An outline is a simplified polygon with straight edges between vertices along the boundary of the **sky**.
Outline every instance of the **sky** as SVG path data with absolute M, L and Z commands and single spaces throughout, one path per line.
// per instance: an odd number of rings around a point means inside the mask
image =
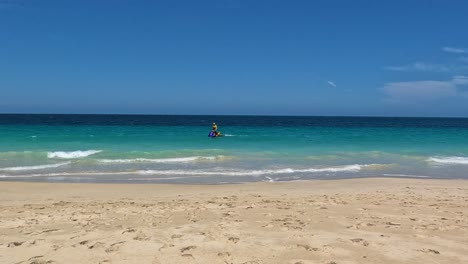
M 0 0 L 0 113 L 190 114 L 377 116 L 429 116 L 468 117 L 468 1 L 460 0 L 393 1 L 281 0 L 169 0 L 165 1 L 97 0 Z

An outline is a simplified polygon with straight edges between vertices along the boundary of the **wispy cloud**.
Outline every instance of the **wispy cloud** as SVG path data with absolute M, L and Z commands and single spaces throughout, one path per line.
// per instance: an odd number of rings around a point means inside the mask
M 464 53 L 468 53 L 468 50 L 463 48 L 448 47 L 444 47 L 443 46 L 442 51 L 452 53 L 459 53 L 457 54 Z
M 454 76 L 452 82 L 456 85 L 461 85 L 459 86 L 466 85 L 468 84 L 468 77 L 466 76 L 460 75 L 458 76 Z
M 440 64 L 434 64 L 418 62 L 416 62 L 411 64 L 399 66 L 391 66 L 385 67 L 386 70 L 399 71 L 407 71 L 405 72 L 413 71 L 434 72 L 448 72 L 452 70 L 448 67 L 448 66 Z
M 328 84 L 333 87 L 337 87 L 337 85 L 332 81 L 327 81 Z
M 387 97 L 386 101 L 395 103 L 402 102 L 429 101 L 445 98 L 463 96 L 466 92 L 462 90 L 463 86 L 468 85 L 468 77 L 464 76 L 454 76 L 451 80 L 443 81 L 436 81 L 430 80 L 406 82 L 394 82 L 385 84 L 382 90 Z

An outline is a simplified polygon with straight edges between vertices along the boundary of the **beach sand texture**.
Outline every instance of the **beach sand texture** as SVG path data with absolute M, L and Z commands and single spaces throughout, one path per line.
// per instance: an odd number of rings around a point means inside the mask
M 459 264 L 468 263 L 468 181 L 458 180 L 373 179 L 367 179 L 214 185 L 125 185 L 0 182 L 0 263 L 233 263 L 256 264 L 273 263 L 308 264 L 393 263 L 442 263 Z

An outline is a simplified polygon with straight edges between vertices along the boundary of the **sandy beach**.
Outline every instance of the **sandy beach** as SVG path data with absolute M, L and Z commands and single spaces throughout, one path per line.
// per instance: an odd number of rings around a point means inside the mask
M 0 263 L 243 263 L 248 264 L 275 263 L 307 264 L 311 263 L 334 264 L 365 263 L 468 263 L 468 181 L 458 180 L 372 179 L 214 185 L 124 185 L 0 182 Z

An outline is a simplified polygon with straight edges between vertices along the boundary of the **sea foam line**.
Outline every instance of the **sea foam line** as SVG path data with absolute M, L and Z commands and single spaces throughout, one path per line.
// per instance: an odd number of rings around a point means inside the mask
M 100 163 L 120 163 L 124 164 L 135 163 L 179 163 L 192 162 L 202 160 L 215 160 L 219 158 L 222 158 L 222 156 L 195 156 L 191 157 L 173 158 L 151 159 L 146 158 L 124 159 L 104 159 L 96 160 Z
M 427 161 L 435 163 L 446 164 L 467 164 L 468 166 L 468 157 L 459 157 L 454 156 L 450 157 L 432 157 L 427 160 Z
M 4 168 L 0 168 L 0 171 L 19 171 L 38 170 L 51 168 L 55 168 L 63 166 L 70 164 L 70 162 L 62 162 L 64 163 L 50 164 L 45 165 L 27 166 L 10 167 Z
M 84 151 L 78 150 L 79 151 L 66 152 L 62 151 L 52 152 L 48 152 L 47 155 L 48 158 L 70 159 L 80 158 L 85 157 L 102 152 L 101 150 L 88 150 Z
M 356 165 L 351 165 L 339 167 L 319 168 L 297 169 L 288 168 L 280 169 L 251 170 L 227 171 L 205 171 L 177 170 L 148 170 L 138 171 L 139 174 L 148 175 L 208 175 L 206 176 L 212 175 L 235 176 L 256 176 L 276 174 L 289 174 L 294 173 L 317 172 L 340 172 L 349 171 L 349 172 L 361 170 L 362 165 Z
M 19 177 L 23 178 L 30 177 L 44 177 L 67 176 L 94 175 L 92 176 L 107 175 L 180 175 L 203 176 L 215 176 L 219 175 L 224 176 L 257 176 L 277 174 L 281 174 L 302 173 L 309 172 L 313 173 L 320 172 L 356 172 L 366 165 L 360 165 L 356 164 L 354 165 L 350 165 L 339 167 L 318 168 L 298 169 L 293 169 L 289 168 L 279 169 L 251 170 L 226 171 L 206 170 L 146 170 L 128 171 L 106 172 L 80 172 L 66 173 L 68 172 L 54 173 L 33 174 L 25 175 L 0 175 L 0 178 L 12 178 Z
M 383 174 L 384 176 L 395 177 L 400 177 L 417 178 L 430 178 L 430 176 L 419 175 L 415 175 L 401 174 Z

